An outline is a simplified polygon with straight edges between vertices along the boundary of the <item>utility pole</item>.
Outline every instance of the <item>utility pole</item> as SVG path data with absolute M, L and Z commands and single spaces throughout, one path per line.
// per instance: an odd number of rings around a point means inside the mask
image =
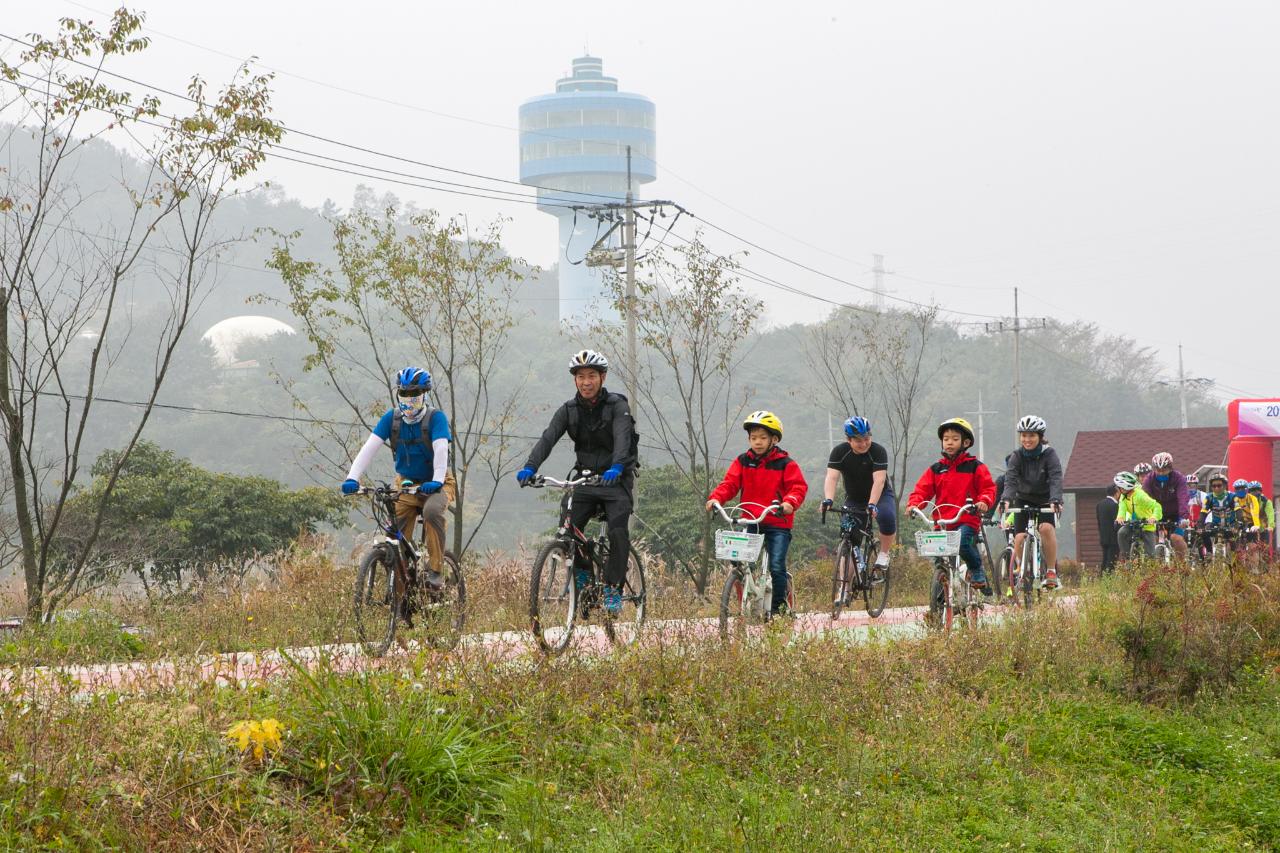
M 978 457 L 982 460 L 986 460 L 984 441 L 984 416 L 998 414 L 998 412 L 985 410 L 983 402 L 982 391 L 979 389 L 978 404 L 978 409 L 975 411 L 969 411 L 964 414 L 976 415 L 978 419 Z
M 1187 405 L 1187 385 L 1200 386 L 1212 383 L 1211 379 L 1203 377 L 1189 377 L 1185 375 L 1181 342 L 1178 346 L 1178 378 L 1175 382 L 1161 381 L 1157 384 L 1168 386 L 1176 384 L 1179 390 L 1181 421 L 1181 428 L 1186 429 L 1189 425 Z
M 635 303 L 636 230 L 634 204 L 632 189 L 632 149 L 629 144 L 626 148 L 627 168 L 627 183 L 624 236 L 626 291 L 626 328 L 627 390 L 634 418 L 638 399 L 635 385 L 638 366 L 637 359 Z
M 1014 312 L 1012 317 L 983 325 L 988 333 L 997 332 L 1013 332 L 1014 371 L 1013 398 L 1015 413 L 1015 421 L 1022 417 L 1020 354 L 1020 333 L 1026 330 L 1047 328 L 1047 317 L 1025 318 L 1020 316 L 1018 287 L 1014 287 Z

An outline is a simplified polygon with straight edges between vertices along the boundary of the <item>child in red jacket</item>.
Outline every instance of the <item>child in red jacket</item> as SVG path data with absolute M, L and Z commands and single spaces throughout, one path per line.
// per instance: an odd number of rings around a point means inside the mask
M 983 590 L 984 595 L 991 595 L 976 542 L 982 515 L 992 506 L 996 498 L 995 484 L 986 465 L 967 452 L 974 442 L 972 426 L 964 418 L 951 418 L 938 425 L 938 434 L 942 447 L 942 458 L 924 472 L 908 499 L 908 510 L 930 501 L 938 505 L 933 518 L 951 518 L 960 507 L 970 502 L 976 504 L 979 514 L 963 514 L 952 528 L 959 527 L 961 532 L 960 555 L 968 568 L 971 586 Z
M 741 492 L 741 503 L 749 504 L 752 516 L 756 516 L 776 500 L 781 502 L 781 511 L 765 518 L 760 525 L 772 577 L 772 591 L 771 614 L 776 615 L 784 604 L 787 590 L 786 556 L 790 541 L 795 511 L 802 503 L 807 492 L 807 484 L 797 463 L 777 446 L 782 436 L 783 427 L 779 419 L 770 411 L 756 411 L 743 420 L 743 428 L 748 432 L 749 450 L 735 459 L 730 465 L 723 481 L 713 490 L 706 504 L 706 510 L 711 511 L 715 503 L 723 504 Z

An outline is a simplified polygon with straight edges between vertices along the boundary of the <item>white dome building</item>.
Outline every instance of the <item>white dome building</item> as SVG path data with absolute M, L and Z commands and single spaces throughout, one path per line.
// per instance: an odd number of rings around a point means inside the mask
M 269 317 L 258 315 L 243 315 L 225 319 L 212 326 L 202 335 L 202 339 L 210 344 L 214 350 L 216 363 L 223 368 L 250 366 L 241 364 L 237 352 L 245 342 L 261 340 L 279 334 L 295 335 L 295 330 L 286 323 Z

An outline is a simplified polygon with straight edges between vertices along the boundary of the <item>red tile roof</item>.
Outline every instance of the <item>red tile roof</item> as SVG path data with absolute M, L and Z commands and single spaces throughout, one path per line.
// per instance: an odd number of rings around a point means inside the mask
M 1228 434 L 1226 426 L 1181 429 L 1117 430 L 1081 431 L 1077 433 L 1064 476 L 1064 490 L 1102 489 L 1108 486 L 1116 472 L 1133 468 L 1139 461 L 1149 461 L 1154 454 L 1162 451 L 1172 453 L 1177 470 L 1188 474 L 1203 465 L 1226 465 Z

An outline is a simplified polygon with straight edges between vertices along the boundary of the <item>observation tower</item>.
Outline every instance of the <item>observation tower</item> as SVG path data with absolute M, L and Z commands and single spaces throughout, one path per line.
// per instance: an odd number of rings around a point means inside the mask
M 604 294 L 602 270 L 586 265 L 585 254 L 609 226 L 571 209 L 570 205 L 590 206 L 624 201 L 629 189 L 639 199 L 638 187 L 656 179 L 656 114 L 654 102 L 642 95 L 619 91 L 616 78 L 603 75 L 602 59 L 587 55 L 572 60 L 572 74 L 557 81 L 555 92 L 531 98 L 519 107 L 520 182 L 538 188 L 538 208 L 559 219 L 559 301 L 561 321 L 581 317 Z M 621 227 L 609 237 L 609 248 L 621 247 Z M 627 145 L 631 147 L 631 186 L 627 187 Z

